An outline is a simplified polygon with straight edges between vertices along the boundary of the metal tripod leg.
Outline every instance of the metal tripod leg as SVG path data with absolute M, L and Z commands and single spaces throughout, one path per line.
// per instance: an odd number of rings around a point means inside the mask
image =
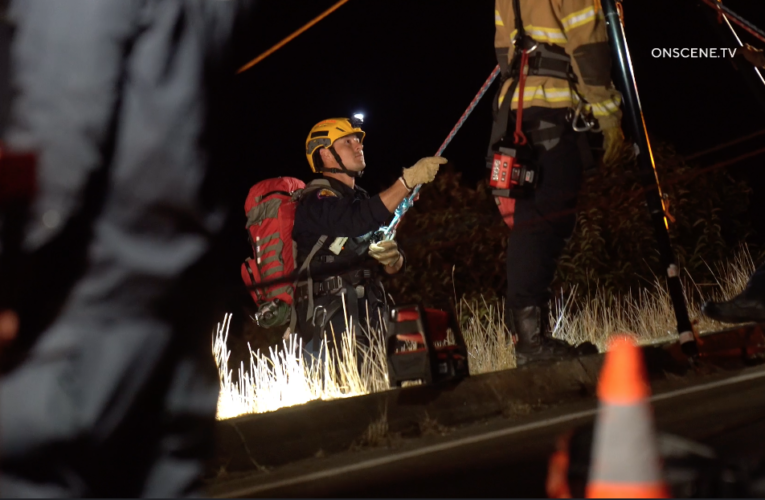
M 640 103 L 626 39 L 616 3 L 621 0 L 600 0 L 604 11 L 609 39 L 617 68 L 618 86 L 623 96 L 626 124 L 630 129 L 634 138 L 641 183 L 646 190 L 646 197 L 663 265 L 666 269 L 669 292 L 675 313 L 682 350 L 687 356 L 694 358 L 698 356 L 698 349 L 688 313 L 676 258 L 671 246 L 661 191 L 657 175 Z

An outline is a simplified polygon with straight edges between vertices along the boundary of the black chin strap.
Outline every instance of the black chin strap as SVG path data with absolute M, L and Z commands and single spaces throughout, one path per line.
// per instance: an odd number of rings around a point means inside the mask
M 361 178 L 363 175 L 363 171 L 357 172 L 348 170 L 344 165 L 340 157 L 335 150 L 333 146 L 330 146 L 328 149 L 332 154 L 338 164 L 340 168 L 323 168 L 322 171 L 325 172 L 336 172 L 343 173 L 353 178 Z

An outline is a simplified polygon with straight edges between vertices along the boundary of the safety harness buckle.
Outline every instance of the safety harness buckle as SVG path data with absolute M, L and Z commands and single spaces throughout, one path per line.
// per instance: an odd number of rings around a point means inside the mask
M 511 63 L 509 73 L 504 77 L 516 79 L 520 77 L 523 70 L 522 65 L 517 63 L 520 59 L 520 53 L 525 49 L 528 59 L 527 63 L 528 71 L 527 76 L 551 77 L 566 80 L 572 83 L 576 84 L 578 80 L 569 55 L 560 47 L 550 44 L 536 41 L 529 36 L 525 36 L 524 40 L 520 45 L 516 44 L 516 52 Z
M 317 293 L 327 294 L 332 293 L 342 288 L 344 283 L 342 278 L 340 276 L 336 276 L 315 284 L 315 288 L 314 292 Z

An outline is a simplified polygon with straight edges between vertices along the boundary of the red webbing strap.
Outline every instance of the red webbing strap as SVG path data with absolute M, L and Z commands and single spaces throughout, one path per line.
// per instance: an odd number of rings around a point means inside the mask
M 526 77 L 528 70 L 528 51 L 524 48 L 522 51 L 520 70 L 518 85 L 519 98 L 516 116 L 516 128 L 514 134 L 514 143 L 517 145 L 524 145 L 527 143 L 527 139 L 522 131 L 523 101 Z

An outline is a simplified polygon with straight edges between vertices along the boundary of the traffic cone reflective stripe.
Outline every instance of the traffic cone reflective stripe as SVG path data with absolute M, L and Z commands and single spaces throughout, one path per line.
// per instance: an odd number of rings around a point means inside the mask
M 620 336 L 612 338 L 598 385 L 599 407 L 593 444 L 592 459 L 586 493 L 587 498 L 665 498 L 670 495 L 661 475 L 660 460 L 653 424 L 652 412 L 648 399 L 650 392 L 641 352 L 631 337 Z

